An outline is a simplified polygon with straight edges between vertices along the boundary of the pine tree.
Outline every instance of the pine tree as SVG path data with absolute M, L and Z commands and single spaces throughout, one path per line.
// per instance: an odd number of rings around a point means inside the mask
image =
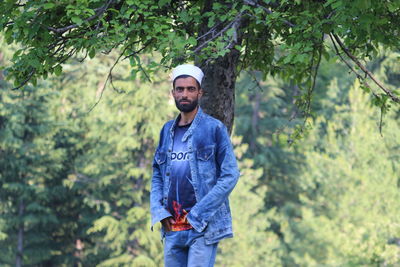
M 357 81 L 349 94 L 349 105 L 335 106 L 336 111 L 330 122 L 321 117 L 317 118 L 314 129 L 307 140 L 308 145 L 305 152 L 307 163 L 300 178 L 304 190 L 301 199 L 300 216 L 289 220 L 289 225 L 284 229 L 286 240 L 292 251 L 291 255 L 295 263 L 300 266 L 315 266 L 322 264 L 337 266 L 394 266 L 400 264 L 399 254 L 400 250 L 393 240 L 397 240 L 400 230 L 398 225 L 400 204 L 399 200 L 398 180 L 399 162 L 396 158 L 398 153 L 397 142 L 399 138 L 399 124 L 394 118 L 395 112 L 390 113 L 385 120 L 387 124 L 382 137 L 377 126 L 379 114 L 364 102 L 366 97 L 355 93 L 359 86 Z
M 36 88 L 27 87 L 22 91 L 11 91 L 8 83 L 0 79 L 0 186 L 0 263 L 10 265 L 59 266 L 64 264 L 70 266 L 78 262 L 79 246 L 80 238 L 84 238 L 86 234 L 82 232 L 87 222 L 81 219 L 81 214 L 91 214 L 90 208 L 83 202 L 82 187 L 69 184 L 69 177 L 73 170 L 76 157 L 82 152 L 79 148 L 79 143 L 83 136 L 82 131 L 67 121 L 69 115 L 64 112 L 66 107 L 60 98 L 60 94 L 53 90 L 54 81 L 39 84 Z M 7 66 L 10 55 L 10 49 L 0 49 L 2 65 Z
M 85 136 L 79 144 L 85 149 L 75 162 L 74 169 L 70 181 L 72 185 L 86 188 L 83 194 L 85 203 L 97 211 L 88 217 L 90 227 L 86 229 L 87 239 L 82 241 L 84 245 L 81 255 L 82 265 L 114 266 L 123 265 L 146 266 L 156 266 L 162 262 L 162 245 L 158 231 L 150 232 L 149 195 L 152 158 L 160 130 L 164 122 L 173 118 L 173 104 L 168 97 L 170 85 L 165 74 L 161 73 L 152 83 L 130 79 L 129 75 L 132 69 L 123 63 L 116 69 L 113 83 L 114 87 L 104 88 L 104 80 L 107 75 L 107 68 L 100 69 L 105 59 L 100 57 L 92 60 L 86 65 L 71 65 L 71 72 L 80 74 L 87 78 L 83 80 L 74 77 L 69 92 L 63 91 L 62 95 L 69 113 L 84 127 Z M 100 97 L 101 101 L 91 109 Z M 82 88 L 88 88 L 82 95 Z
M 0 158 L 0 165 L 1 173 L 0 178 L 1 220 L 4 224 L 2 231 L 8 236 L 1 241 L 0 250 L 0 258 L 2 262 L 19 266 L 31 264 L 44 264 L 48 261 L 55 263 L 72 262 L 74 244 L 69 232 L 73 232 L 76 225 L 74 218 L 73 208 L 79 200 L 71 198 L 74 193 L 63 185 L 63 181 L 66 177 L 67 155 L 66 151 L 63 147 L 57 146 L 56 133 L 56 124 L 51 113 L 51 102 L 54 98 L 54 94 L 43 88 L 34 90 L 27 88 L 21 92 L 12 92 L 3 87 L 1 93 L 1 117 L 2 123 L 0 128 L 1 152 L 5 156 Z
M 262 176 L 262 168 L 255 169 L 253 159 L 245 158 L 245 154 L 248 148 L 248 144 L 242 144 L 242 137 L 233 137 L 233 142 L 235 146 L 235 154 L 238 159 L 241 175 L 238 183 L 230 196 L 230 201 L 232 210 L 234 234 L 234 238 L 221 241 L 218 252 L 216 264 L 218 266 L 262 266 L 266 264 L 273 266 L 281 266 L 281 261 L 279 257 L 281 251 L 279 237 L 273 232 L 268 230 L 269 224 L 265 217 L 273 216 L 272 210 L 268 215 L 264 210 L 264 197 L 266 190 L 266 186 L 259 186 L 260 180 Z

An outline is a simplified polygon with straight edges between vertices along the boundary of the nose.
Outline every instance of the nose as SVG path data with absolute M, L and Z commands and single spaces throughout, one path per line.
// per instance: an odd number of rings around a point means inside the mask
M 182 93 L 183 98 L 184 97 L 187 97 L 188 93 L 188 90 L 185 88 Z

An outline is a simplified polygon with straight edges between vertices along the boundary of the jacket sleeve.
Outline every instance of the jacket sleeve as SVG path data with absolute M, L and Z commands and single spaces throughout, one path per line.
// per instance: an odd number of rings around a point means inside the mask
M 206 227 L 208 223 L 215 213 L 227 199 L 237 182 L 239 177 L 239 171 L 231 142 L 225 126 L 217 127 L 217 132 L 216 157 L 215 157 L 217 166 L 220 170 L 220 174 L 215 185 L 213 187 L 190 211 L 187 216 L 189 222 L 197 232 L 202 232 Z
M 163 134 L 165 126 L 164 126 L 161 132 L 160 137 L 160 142 L 157 148 L 153 161 L 153 173 L 151 183 L 150 201 L 151 221 L 151 230 L 155 224 L 165 218 L 172 216 L 163 205 L 163 179 L 159 164 L 156 159 L 158 153 L 162 143 L 163 139 Z

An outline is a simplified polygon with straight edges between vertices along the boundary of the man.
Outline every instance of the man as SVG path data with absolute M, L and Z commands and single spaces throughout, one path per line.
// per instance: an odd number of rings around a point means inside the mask
M 166 267 L 192 266 L 213 266 L 215 261 L 217 246 L 220 240 L 232 236 L 232 224 L 228 196 L 236 184 L 239 176 L 237 164 L 226 128 L 221 122 L 204 113 L 198 104 L 203 92 L 201 84 L 204 75 L 200 68 L 187 64 L 176 67 L 173 71 L 173 85 L 172 94 L 180 114 L 177 118 L 166 123 L 161 130 L 159 144 L 156 151 L 153 163 L 153 174 L 150 200 L 152 220 L 152 226 L 158 222 L 162 222 L 162 235 L 165 239 L 164 250 L 164 262 Z

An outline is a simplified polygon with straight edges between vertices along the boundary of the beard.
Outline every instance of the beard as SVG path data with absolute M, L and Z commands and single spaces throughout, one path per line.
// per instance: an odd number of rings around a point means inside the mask
M 191 101 L 185 99 L 185 101 L 187 101 L 190 103 L 188 104 L 184 104 L 180 103 L 181 100 L 182 102 L 182 99 L 179 101 L 176 99 L 175 98 L 175 103 L 178 110 L 185 113 L 193 111 L 198 105 L 198 99 Z

